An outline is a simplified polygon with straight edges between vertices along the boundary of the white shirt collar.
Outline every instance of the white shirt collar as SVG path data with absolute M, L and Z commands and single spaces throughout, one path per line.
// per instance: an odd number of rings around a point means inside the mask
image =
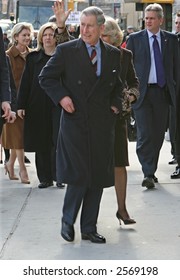
M 154 34 L 148 30 L 147 31 L 149 39 L 150 38 L 154 35 L 156 35 L 159 39 L 160 37 L 160 30 L 155 34 Z

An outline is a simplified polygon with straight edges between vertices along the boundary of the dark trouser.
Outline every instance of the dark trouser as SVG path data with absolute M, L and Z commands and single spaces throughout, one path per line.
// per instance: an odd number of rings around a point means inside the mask
M 175 157 L 177 161 L 178 166 L 180 167 L 180 115 L 179 113 L 178 119 L 178 123 L 176 136 L 176 140 L 175 144 L 176 148 L 175 150 L 176 152 Z
M 82 203 L 81 218 L 81 222 L 80 220 L 81 228 L 81 232 L 84 233 L 96 232 L 96 227 L 99 210 L 100 204 L 101 199 L 103 191 L 103 188 L 91 189 L 87 188 L 68 185 L 67 188 L 64 200 L 63 212 L 63 216 L 62 220 L 67 223 L 71 225 L 75 223 L 77 215 L 81 205 Z
M 56 106 L 58 107 L 54 107 L 52 113 L 52 122 L 53 130 L 52 139 L 53 143 L 52 152 L 51 157 L 52 155 L 52 168 L 53 180 L 56 181 L 57 181 L 56 174 L 56 158 L 57 142 L 58 135 L 60 124 L 61 108 L 62 107 Z
M 171 153 L 174 159 L 175 155 L 175 143 L 176 127 L 176 111 L 174 107 L 175 106 L 170 105 L 172 106 L 169 106 L 169 131 L 171 146 Z
M 45 151 L 37 152 L 35 154 L 35 161 L 37 173 L 38 178 L 40 182 L 51 182 L 53 181 L 52 170 L 51 153 L 51 149 Z
M 141 107 L 134 111 L 136 120 L 137 128 L 137 154 L 142 167 L 143 172 L 145 177 L 154 175 L 157 169 L 160 150 L 162 146 L 164 140 L 165 132 L 167 127 L 167 123 L 168 115 L 169 105 L 166 98 L 164 90 L 158 87 L 148 87 L 148 89 L 142 105 Z

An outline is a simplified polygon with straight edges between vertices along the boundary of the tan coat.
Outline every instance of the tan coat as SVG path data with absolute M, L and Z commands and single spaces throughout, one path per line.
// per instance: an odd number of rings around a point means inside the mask
M 16 87 L 17 91 L 18 91 L 22 74 L 25 66 L 26 61 L 25 59 L 26 55 L 30 52 L 30 49 L 28 48 L 25 56 L 23 56 L 15 46 L 11 46 L 6 52 L 7 55 L 9 56 L 12 69 L 12 72 Z
M 24 149 L 23 132 L 24 121 L 18 117 L 17 117 L 16 121 L 12 124 L 5 124 L 3 128 L 2 137 L 2 146 L 7 149 Z M 17 93 L 20 85 L 21 78 L 25 65 L 26 61 L 25 59 L 26 55 L 30 52 L 30 48 L 27 48 L 27 52 L 25 54 L 21 54 L 18 49 L 15 46 L 11 46 L 9 50 L 6 51 L 7 55 L 9 56 L 12 69 L 12 72 L 17 91 Z

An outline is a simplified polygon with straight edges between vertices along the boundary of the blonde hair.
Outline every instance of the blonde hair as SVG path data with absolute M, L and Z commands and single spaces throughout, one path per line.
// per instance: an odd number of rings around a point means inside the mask
M 15 24 L 11 32 L 12 42 L 12 44 L 16 44 L 17 42 L 15 38 L 17 36 L 23 31 L 21 30 L 27 29 L 29 30 L 31 34 L 31 39 L 32 37 L 33 32 L 33 28 L 32 24 L 25 22 L 19 22 L 21 23 L 17 23 L 16 26 Z
M 114 46 L 118 47 L 122 43 L 123 37 L 123 33 L 121 29 L 117 23 L 116 20 L 110 17 L 106 16 L 105 19 L 103 34 L 106 35 L 110 36 L 111 40 L 111 42 Z
M 57 30 L 57 25 L 53 22 L 48 22 L 46 23 L 40 27 L 37 38 L 37 48 L 36 50 L 38 51 L 42 49 L 43 49 L 43 39 L 42 41 L 43 35 L 46 29 L 51 28 L 54 32 L 55 33 L 56 28 Z

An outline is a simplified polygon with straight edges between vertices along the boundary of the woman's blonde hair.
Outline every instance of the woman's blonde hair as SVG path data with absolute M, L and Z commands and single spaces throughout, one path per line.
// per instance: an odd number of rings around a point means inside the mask
M 36 50 L 38 51 L 42 49 L 43 49 L 43 35 L 46 29 L 51 28 L 54 32 L 55 33 L 56 28 L 57 30 L 57 25 L 53 22 L 48 22 L 46 23 L 40 27 L 37 38 L 37 48 Z
M 22 22 L 15 24 L 11 32 L 12 42 L 12 44 L 17 44 L 17 41 L 15 37 L 19 35 L 20 34 L 22 30 L 27 29 L 29 30 L 31 34 L 31 39 L 32 37 L 33 32 L 33 28 L 32 24 L 25 22 Z
M 103 34 L 103 35 L 107 35 L 110 36 L 111 40 L 111 42 L 114 46 L 119 47 L 123 40 L 123 33 L 121 29 L 115 19 L 114 19 L 110 17 L 106 16 L 105 19 Z

